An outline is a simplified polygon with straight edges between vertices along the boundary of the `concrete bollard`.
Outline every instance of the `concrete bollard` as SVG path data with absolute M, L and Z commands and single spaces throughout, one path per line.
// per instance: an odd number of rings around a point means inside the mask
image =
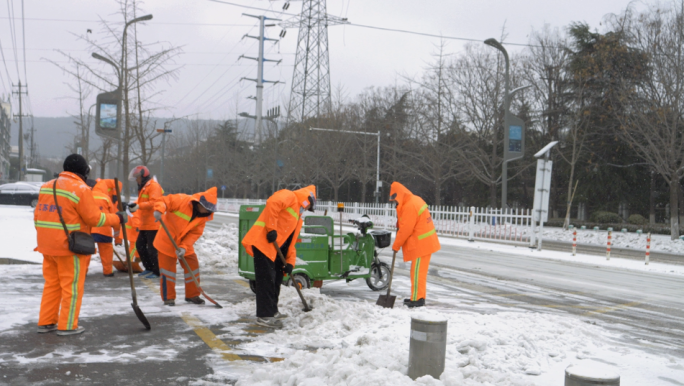
M 596 364 L 584 363 L 585 364 L 572 365 L 568 366 L 565 371 L 565 386 L 595 386 L 599 385 L 604 386 L 620 386 L 620 375 L 608 368 Z
M 436 379 L 439 379 L 444 370 L 445 366 L 447 331 L 447 320 L 443 317 L 425 316 L 412 316 L 411 325 L 408 376 L 414 380 L 425 375 L 429 375 Z

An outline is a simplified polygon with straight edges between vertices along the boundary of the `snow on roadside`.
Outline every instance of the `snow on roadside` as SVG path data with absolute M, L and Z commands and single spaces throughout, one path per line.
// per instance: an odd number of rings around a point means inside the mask
M 646 234 L 639 235 L 635 233 L 623 233 L 619 231 L 612 231 L 612 246 L 618 248 L 626 248 L 644 251 L 646 250 Z M 684 241 L 678 239 L 673 241 L 669 235 L 653 234 L 651 242 L 651 250 L 661 252 L 677 254 L 684 254 Z M 578 244 L 585 244 L 607 246 L 607 231 L 582 230 L 578 228 L 577 233 L 577 240 Z M 543 233 L 544 240 L 553 240 L 571 243 L 573 238 L 573 231 L 556 228 L 544 228 Z
M 0 205 L 0 244 L 3 248 L 0 252 L 0 257 L 9 258 L 39 263 L 42 263 L 43 259 L 42 255 L 32 250 L 37 247 L 37 234 L 33 222 L 33 208 L 26 206 Z

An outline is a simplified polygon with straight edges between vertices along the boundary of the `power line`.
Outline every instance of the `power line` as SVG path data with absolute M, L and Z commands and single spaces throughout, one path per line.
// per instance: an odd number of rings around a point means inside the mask
M 12 21 L 14 18 L 13 0 L 7 0 L 8 15 L 12 15 L 12 19 L 9 24 L 11 41 L 12 45 L 12 49 L 14 53 L 14 57 L 15 65 L 17 73 L 17 77 L 20 78 L 20 74 L 19 70 L 18 61 L 17 46 L 15 25 Z
M 11 86 L 13 82 L 9 73 L 4 54 L 4 50 L 2 47 L 1 40 L 0 43 L 0 53 L 2 57 L 3 63 L 8 80 L 8 84 Z
M 231 24 L 209 23 L 200 23 L 178 22 L 157 22 L 155 21 L 154 25 L 176 25 L 199 26 L 231 27 L 238 26 L 244 27 L 251 26 L 250 24 Z M 42 18 L 25 18 L 25 20 L 30 21 L 36 21 L 59 22 L 72 22 L 95 23 L 99 23 L 104 20 L 71 19 L 64 19 Z M 11 21 L 16 19 L 13 17 L 0 17 L 0 19 L 6 19 Z M 103 22 L 115 24 L 120 22 L 114 21 L 105 21 Z
M 483 39 L 468 38 L 444 35 L 440 35 L 420 32 L 401 29 L 387 28 L 348 22 L 342 25 L 346 25 L 364 28 L 394 32 L 403 33 L 449 40 L 455 40 L 473 42 L 483 42 Z M 226 1 L 218 0 L 207 0 L 209 1 L 233 6 L 250 9 L 254 9 L 269 12 L 277 12 L 268 9 L 248 6 Z M 501 43 L 504 45 L 508 45 L 530 47 L 537 47 L 539 46 L 521 43 Z M 283 12 L 282 14 L 293 16 L 299 16 L 297 15 Z

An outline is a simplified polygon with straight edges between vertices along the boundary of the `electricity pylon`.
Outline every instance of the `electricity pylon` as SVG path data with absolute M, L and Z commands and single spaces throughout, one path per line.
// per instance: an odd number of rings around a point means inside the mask
M 347 19 L 326 14 L 326 0 L 303 0 L 301 14 L 280 24 L 284 28 L 299 28 L 298 40 L 289 106 L 288 121 L 300 121 L 313 117 L 318 117 L 331 109 L 331 94 L 327 27 L 331 25 L 348 24 Z

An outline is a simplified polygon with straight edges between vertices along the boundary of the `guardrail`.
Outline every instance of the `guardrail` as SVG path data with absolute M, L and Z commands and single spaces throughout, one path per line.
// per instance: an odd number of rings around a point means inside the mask
M 510 209 L 504 210 L 487 208 L 440 206 L 428 206 L 438 234 L 460 237 L 465 237 L 471 240 L 476 237 L 483 238 L 527 242 L 531 233 L 532 211 L 524 209 Z M 397 219 L 395 207 L 391 204 L 383 204 L 346 202 L 342 214 L 342 222 L 347 223 L 351 219 L 366 215 L 372 219 L 376 229 L 396 230 Z M 238 214 L 241 205 L 264 205 L 267 200 L 243 199 L 218 199 L 218 211 Z M 326 214 L 338 221 L 337 202 L 319 201 L 316 206 L 316 215 L 322 215 Z

